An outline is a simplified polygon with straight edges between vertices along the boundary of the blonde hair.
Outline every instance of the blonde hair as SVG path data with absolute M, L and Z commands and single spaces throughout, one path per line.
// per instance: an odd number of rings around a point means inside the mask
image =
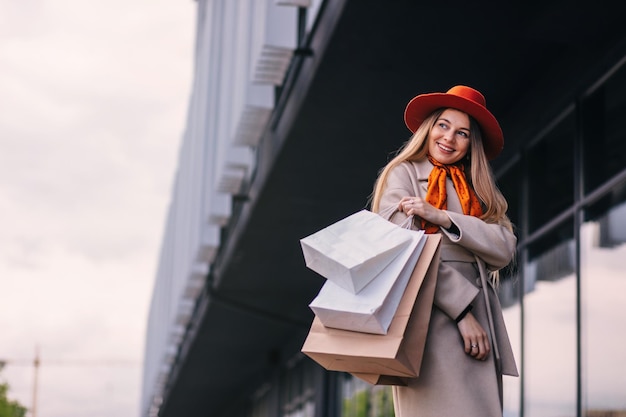
M 397 151 L 395 156 L 380 172 L 373 189 L 371 208 L 373 212 L 378 212 L 380 208 L 380 202 L 389 174 L 392 170 L 403 162 L 408 161 L 417 161 L 426 157 L 427 151 L 427 138 L 438 117 L 443 113 L 444 109 L 439 109 L 434 112 L 424 120 L 408 141 L 403 144 Z

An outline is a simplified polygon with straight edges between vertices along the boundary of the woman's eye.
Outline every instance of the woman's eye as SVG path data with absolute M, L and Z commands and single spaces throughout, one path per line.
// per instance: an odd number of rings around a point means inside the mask
M 463 137 L 466 138 L 468 138 L 469 137 L 468 133 L 463 131 L 459 131 L 458 134 Z

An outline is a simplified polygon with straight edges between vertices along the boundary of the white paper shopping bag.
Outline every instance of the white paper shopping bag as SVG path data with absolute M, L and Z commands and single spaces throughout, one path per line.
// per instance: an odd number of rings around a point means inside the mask
M 306 266 L 341 287 L 355 294 L 363 288 L 404 249 L 406 248 L 411 240 L 411 232 L 394 224 L 375 213 L 365 210 L 361 210 L 319 231 L 300 240 Z
M 412 236 L 410 244 L 369 283 L 359 293 L 354 294 L 340 287 L 331 281 L 326 281 L 317 296 L 309 305 L 324 326 L 339 329 L 378 334 L 386 334 L 426 241 L 423 231 L 409 231 Z
M 301 351 L 327 370 L 331 371 L 348 372 L 371 383 L 393 383 L 401 385 L 402 381 L 397 378 L 414 378 L 420 375 L 432 309 L 440 258 L 441 234 L 425 234 L 426 243 L 421 253 L 388 331 L 386 335 L 372 334 L 326 327 L 315 316 Z

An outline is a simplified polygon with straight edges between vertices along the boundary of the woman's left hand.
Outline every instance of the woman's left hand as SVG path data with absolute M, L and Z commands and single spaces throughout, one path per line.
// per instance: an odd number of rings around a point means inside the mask
M 467 354 L 478 360 L 485 360 L 488 356 L 491 349 L 488 337 L 486 332 L 470 311 L 457 325 L 463 340 L 464 349 Z
M 438 209 L 420 197 L 412 197 L 408 196 L 402 198 L 399 204 L 398 209 L 403 212 L 408 216 L 416 216 L 427 221 L 427 222 L 448 228 L 453 224 L 447 214 L 442 210 Z

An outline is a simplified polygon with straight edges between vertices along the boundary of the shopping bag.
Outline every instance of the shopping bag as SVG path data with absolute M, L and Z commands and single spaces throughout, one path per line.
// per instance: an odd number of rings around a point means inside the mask
M 386 334 L 422 250 L 426 241 L 423 231 L 411 231 L 411 241 L 408 246 L 362 289 L 357 294 L 353 294 L 328 279 L 309 306 L 322 323 L 327 327 L 378 334 Z
M 367 210 L 361 210 L 300 240 L 306 266 L 341 287 L 355 294 L 363 288 L 411 242 L 411 231 L 394 224 L 377 214 Z
M 392 377 L 414 378 L 419 375 L 433 303 L 439 259 L 440 234 L 426 235 L 426 241 L 391 324 L 386 335 L 381 335 L 330 328 L 323 325 L 319 319 L 315 317 L 301 350 L 305 354 L 328 370 L 346 372 L 380 381 L 400 380 Z

